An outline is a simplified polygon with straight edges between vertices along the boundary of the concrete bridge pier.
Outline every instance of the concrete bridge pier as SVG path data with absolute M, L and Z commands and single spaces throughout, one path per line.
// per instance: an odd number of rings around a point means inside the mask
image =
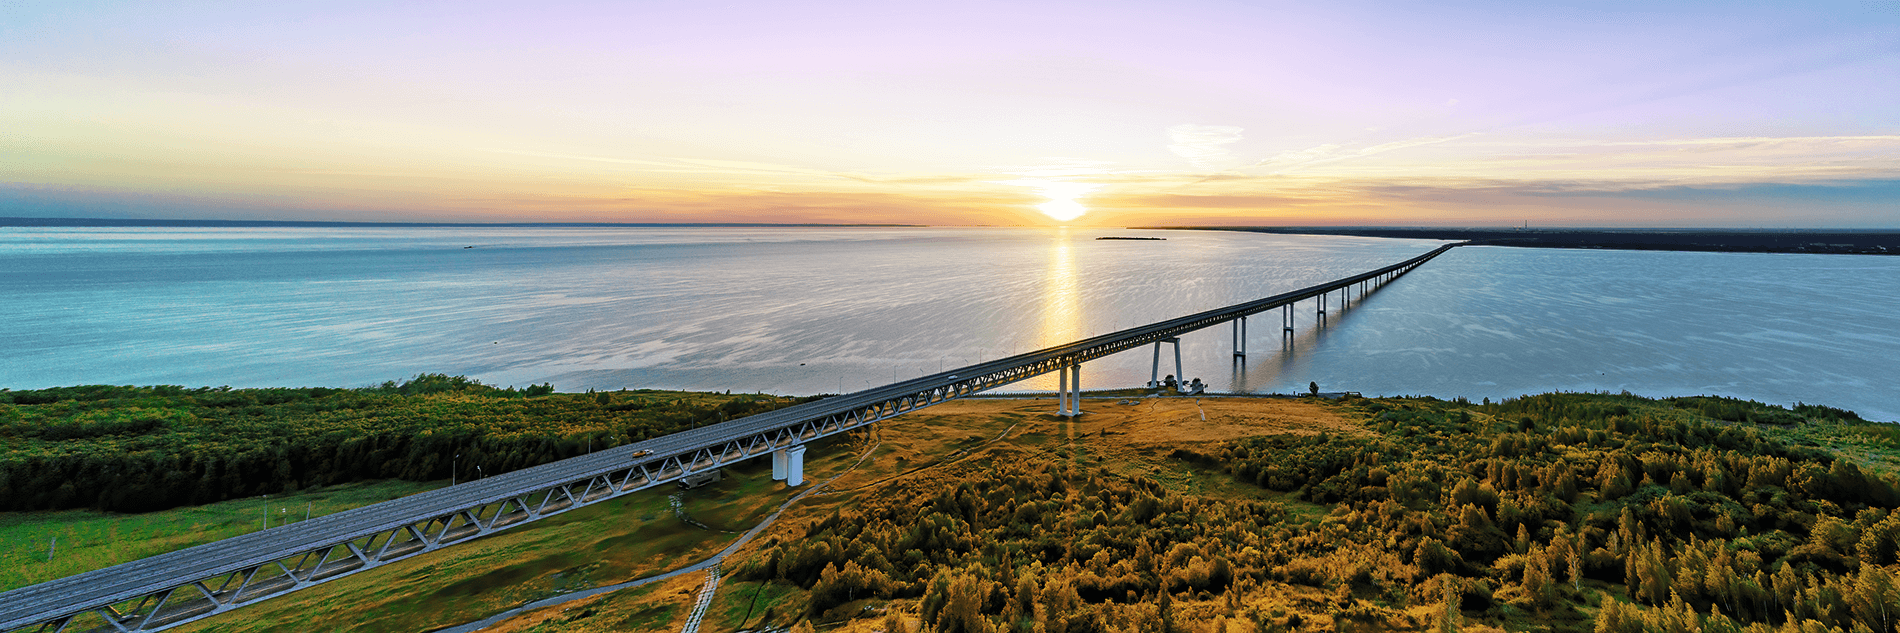
M 1065 366 L 1058 369 L 1058 379 L 1059 383 L 1058 396 L 1058 416 L 1069 416 L 1069 369 Z
M 1326 326 L 1328 293 L 1323 292 L 1318 295 L 1316 306 L 1317 310 L 1316 317 L 1316 324 L 1322 327 Z
M 803 445 L 797 445 L 773 451 L 773 479 L 785 481 L 789 487 L 798 487 L 804 483 L 803 470 L 803 464 L 807 447 Z
M 1294 333 L 1294 327 L 1295 323 L 1292 311 L 1292 304 L 1290 303 L 1282 306 L 1283 310 L 1283 337 L 1291 337 Z
M 1154 351 L 1149 387 L 1158 388 L 1162 386 L 1158 369 L 1161 365 L 1161 347 L 1164 343 L 1174 345 L 1174 357 L 1176 370 L 1174 374 L 1177 381 L 1181 380 L 1184 373 L 1182 364 L 1178 336 L 1156 341 Z
M 1059 416 L 1069 417 L 1081 415 L 1080 402 L 1081 392 L 1080 363 L 1058 368 L 1059 378 L 1059 393 L 1058 412 Z
M 803 444 L 792 447 L 786 451 L 788 455 L 788 462 L 786 483 L 790 487 L 800 487 L 804 482 L 804 460 L 807 449 Z
M 1080 409 L 1081 388 L 1080 363 L 1076 363 L 1063 370 L 1067 374 L 1073 374 L 1068 381 L 1072 389 L 1068 399 L 1068 410 L 1063 415 L 1072 417 L 1080 415 L 1084 412 Z
M 1243 316 L 1233 322 L 1234 356 L 1244 358 L 1246 355 L 1246 317 Z

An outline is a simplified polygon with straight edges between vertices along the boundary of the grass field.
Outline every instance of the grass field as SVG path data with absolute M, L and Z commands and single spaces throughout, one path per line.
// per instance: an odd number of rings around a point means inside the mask
M 303 631 L 420 631 L 477 620 L 519 605 L 561 593 L 645 577 L 700 561 L 728 544 L 734 535 L 693 527 L 674 517 L 667 496 L 679 491 L 671 486 L 652 489 L 576 510 L 438 552 L 406 560 L 182 627 L 192 631 L 273 631 L 292 621 Z M 755 460 L 732 470 L 722 483 L 685 493 L 685 510 L 708 525 L 749 524 L 771 510 L 769 464 Z
M 144 514 L 118 514 L 83 510 L 0 513 L 0 592 L 261 530 L 268 518 L 271 527 L 333 513 L 440 487 L 448 482 L 380 481 L 320 488 L 286 495 L 252 498 Z

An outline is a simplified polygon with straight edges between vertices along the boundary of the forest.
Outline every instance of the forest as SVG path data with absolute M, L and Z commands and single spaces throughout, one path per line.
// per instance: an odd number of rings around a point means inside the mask
M 704 394 L 644 390 L 556 394 L 549 385 L 502 389 L 457 376 L 425 374 L 368 388 L 273 388 L 259 389 L 87 386 L 0 392 L 0 511 L 84 508 L 122 512 L 142 512 L 366 480 L 393 479 L 425 481 L 493 475 L 811 400 L 749 394 Z
M 1353 399 L 1339 405 L 1363 421 L 1363 432 L 1252 437 L 1173 450 L 1155 470 L 1125 469 L 1113 459 L 1089 459 L 1073 446 L 1002 448 L 941 476 L 909 478 L 764 540 L 732 569 L 736 580 L 794 584 L 810 596 L 805 618 L 836 621 L 881 601 L 886 631 L 1023 632 L 1401 630 L 1730 631 L 1900 631 L 1900 485 L 1892 470 L 1900 432 L 1840 410 L 1806 405 L 1786 408 L 1724 398 L 1645 399 L 1626 395 L 1547 394 L 1480 403 L 1429 399 Z M 1168 472 L 1179 468 L 1227 479 L 1245 495 L 1182 487 Z

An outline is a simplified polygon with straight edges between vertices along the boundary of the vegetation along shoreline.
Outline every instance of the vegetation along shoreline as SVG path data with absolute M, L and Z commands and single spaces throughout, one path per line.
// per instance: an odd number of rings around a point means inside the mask
M 1709 229 L 1457 228 L 1403 227 L 1258 227 L 1236 226 L 1168 226 L 1164 227 L 1130 227 L 1172 230 L 1214 230 L 1296 235 L 1323 235 L 1468 241 L 1473 245 L 1481 245 L 1552 248 L 1730 252 L 1900 255 L 1900 230 L 1729 230 Z
M 706 630 L 832 622 L 842 630 L 1205 631 L 1544 628 L 1579 631 L 1695 630 L 1779 630 L 1808 623 L 1843 630 L 1895 630 L 1885 607 L 1900 603 L 1900 427 L 1820 405 L 1777 406 L 1727 398 L 1556 393 L 1480 402 L 1428 398 L 1197 398 L 1117 394 L 1074 421 L 1055 417 L 1041 399 L 976 399 L 950 402 L 881 423 L 878 436 L 827 442 L 813 468 L 823 473 L 865 460 L 834 492 L 801 505 L 731 557 Z M 96 567 L 195 544 L 176 535 L 90 528 L 115 535 L 108 551 L 75 533 L 60 541 L 74 559 L 51 556 L 46 536 L 83 521 L 191 525 L 204 510 L 239 503 L 226 531 L 258 528 L 260 494 L 272 505 L 324 505 L 327 513 L 471 476 L 489 475 L 802 401 L 797 398 L 636 390 L 573 394 L 489 387 L 461 377 L 428 375 L 361 389 L 202 389 L 95 386 L 0 392 L 0 521 L 14 573 L 0 591 Z M 394 570 L 413 591 L 367 592 L 346 583 L 257 607 L 370 630 L 405 630 L 485 617 L 512 604 L 666 571 L 646 561 L 644 539 L 676 544 L 678 565 L 718 550 L 727 538 L 678 521 L 659 491 L 623 503 L 630 519 L 610 540 L 593 543 L 576 519 L 526 527 L 479 547 L 509 551 L 504 561 L 434 572 L 436 562 Z M 569 630 L 674 627 L 692 594 L 663 587 L 602 594 L 549 613 L 522 613 L 523 622 L 564 618 Z M 696 516 L 732 531 L 757 522 L 782 494 L 762 464 L 748 464 L 718 484 L 679 497 Z M 192 630 L 236 630 L 237 620 L 212 618 Z

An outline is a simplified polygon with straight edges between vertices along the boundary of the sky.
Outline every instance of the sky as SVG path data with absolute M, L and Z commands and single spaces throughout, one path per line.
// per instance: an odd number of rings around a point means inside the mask
M 116 2 L 0 0 L 0 216 L 381 221 L 889 223 L 947 225 L 1345 225 L 1900 228 L 1900 2 L 1268 2 L 964 1 L 294 2 Z

